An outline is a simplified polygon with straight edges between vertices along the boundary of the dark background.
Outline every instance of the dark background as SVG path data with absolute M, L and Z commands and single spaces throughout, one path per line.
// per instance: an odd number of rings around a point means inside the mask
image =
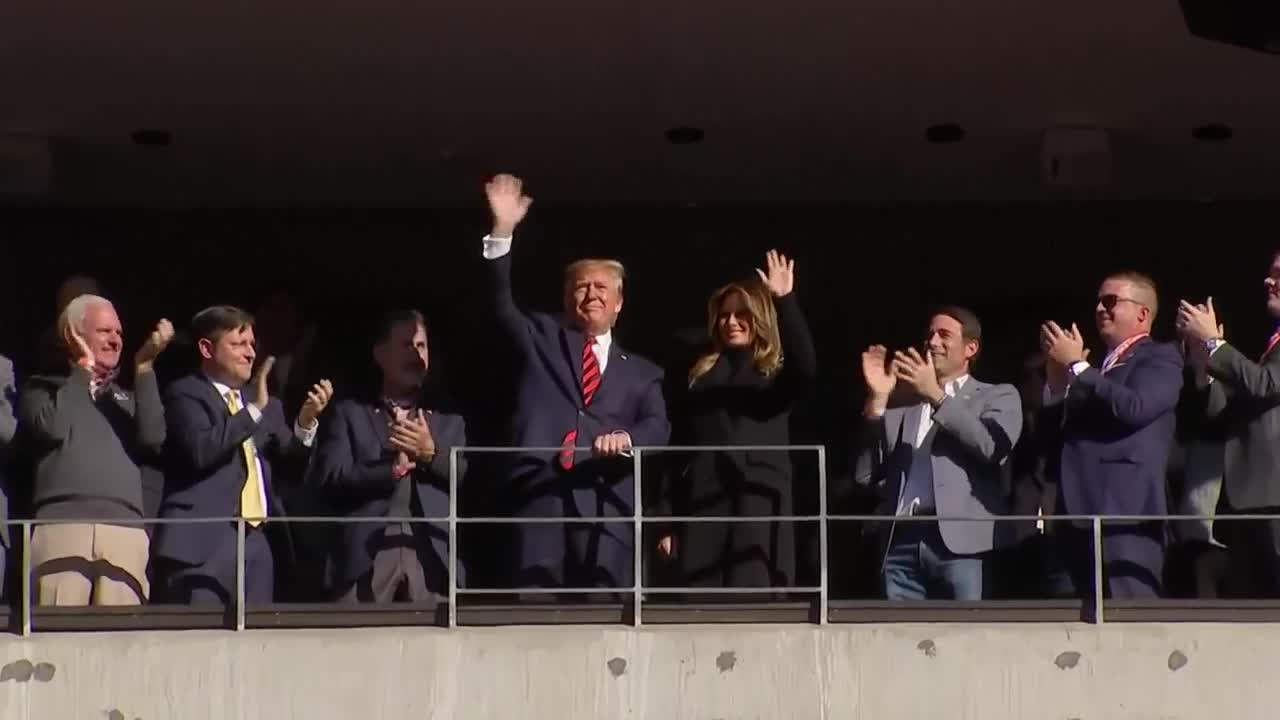
M 816 337 L 821 381 L 813 397 L 796 410 L 793 442 L 828 445 L 832 511 L 867 511 L 848 484 L 849 443 L 860 404 L 859 352 L 872 341 L 898 346 L 920 341 L 929 306 L 957 302 L 974 308 L 984 323 L 986 345 L 976 374 L 985 380 L 1015 382 L 1025 354 L 1034 351 L 1039 321 L 1078 322 L 1099 351 L 1091 319 L 1097 284 L 1108 271 L 1132 268 L 1152 274 L 1160 284 L 1162 305 L 1157 334 L 1170 340 L 1176 298 L 1213 296 L 1230 337 L 1249 352 L 1260 350 L 1271 330 L 1261 296 L 1267 265 L 1278 246 L 1274 210 L 1261 204 L 1160 204 L 1065 207 L 721 209 L 535 209 L 518 234 L 514 251 L 516 298 L 525 307 L 552 310 L 558 306 L 562 265 L 580 256 L 613 256 L 625 262 L 629 275 L 617 336 L 624 347 L 664 364 L 673 383 L 681 382 L 704 319 L 706 296 L 724 282 L 747 276 L 773 246 L 796 258 L 797 290 Z M 55 287 L 64 276 L 81 271 L 98 277 L 121 313 L 130 346 L 162 315 L 181 328 L 196 310 L 222 301 L 252 308 L 269 292 L 295 292 L 320 332 L 314 374 L 333 378 L 342 393 L 367 369 L 369 312 L 396 303 L 421 308 L 429 319 L 434 380 L 468 413 L 472 444 L 502 444 L 507 393 L 482 302 L 480 239 L 487 230 L 487 210 L 479 206 L 451 211 L 401 210 L 1 210 L 0 234 L 7 242 L 0 350 L 28 368 L 37 333 L 52 321 Z M 811 465 L 797 474 L 797 512 L 813 510 L 817 478 Z M 176 345 L 168 359 L 171 369 L 192 350 Z M 840 553 L 841 534 L 833 533 L 833 552 Z

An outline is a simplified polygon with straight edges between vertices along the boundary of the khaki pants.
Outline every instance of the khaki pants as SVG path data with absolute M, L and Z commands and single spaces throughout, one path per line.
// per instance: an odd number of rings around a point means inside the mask
M 423 567 L 415 549 L 413 531 L 406 525 L 392 525 L 386 529 L 381 545 L 376 552 L 371 570 L 353 584 L 342 597 L 344 603 L 391 603 L 399 601 L 434 604 L 440 597 L 428 589 Z
M 149 555 L 149 538 L 144 528 L 101 524 L 49 524 L 37 526 L 32 533 L 31 562 L 40 605 L 71 606 L 102 605 L 139 605 L 146 602 L 150 589 L 146 574 Z

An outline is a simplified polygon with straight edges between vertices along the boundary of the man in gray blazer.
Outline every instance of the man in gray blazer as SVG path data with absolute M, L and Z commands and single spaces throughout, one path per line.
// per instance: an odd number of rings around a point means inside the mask
M 1207 415 L 1218 420 L 1226 435 L 1223 497 L 1219 499 L 1218 514 L 1280 514 L 1280 329 L 1275 329 L 1256 363 L 1224 339 L 1211 298 L 1204 304 L 1181 302 L 1176 324 L 1189 345 L 1188 362 L 1211 378 L 1206 389 Z M 1230 560 L 1228 595 L 1248 599 L 1280 597 L 1280 520 L 1233 520 L 1225 517 L 1214 524 L 1214 535 L 1228 545 Z M 1266 309 L 1280 327 L 1280 252 L 1272 260 L 1264 285 Z
M 17 393 L 14 366 L 10 359 L 0 356 L 0 599 L 6 598 L 5 581 L 7 577 L 7 557 L 10 546 L 10 531 L 6 523 L 9 518 L 9 508 L 6 473 L 9 462 L 9 451 L 16 432 L 17 420 L 15 407 Z
M 1013 540 L 1014 527 L 994 520 L 1008 511 L 1008 502 L 1001 471 L 1019 437 L 1023 422 L 1020 397 L 1014 385 L 990 385 L 971 377 L 970 370 L 981 349 L 981 325 L 974 312 L 955 306 L 940 309 L 931 316 L 925 355 L 913 348 L 890 355 L 884 346 L 872 346 L 863 355 L 863 373 L 869 390 L 864 413 L 864 448 L 856 470 L 859 483 L 877 485 L 883 494 L 879 513 L 901 517 L 962 517 L 974 520 L 919 520 L 885 523 L 882 585 L 888 600 L 950 599 L 976 601 L 982 599 L 988 553 Z

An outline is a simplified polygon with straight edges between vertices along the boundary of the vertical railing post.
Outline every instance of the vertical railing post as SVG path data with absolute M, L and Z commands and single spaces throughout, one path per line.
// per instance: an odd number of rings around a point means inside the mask
M 32 607 L 33 599 L 31 557 L 32 526 L 29 521 L 23 520 L 20 525 L 22 537 L 21 570 L 21 633 L 23 637 L 31 636 L 32 628 Z
M 448 524 L 448 563 L 447 567 L 448 581 L 448 619 L 447 624 L 450 629 L 455 628 L 457 624 L 457 565 L 458 561 L 457 540 L 458 457 L 459 448 L 453 446 L 450 450 L 449 465 L 449 501 Z
M 243 516 L 236 519 L 237 538 L 236 547 L 236 566 L 235 627 L 236 631 L 244 631 L 246 626 L 246 610 L 245 606 L 246 588 L 246 524 Z
M 643 513 L 642 470 L 642 451 L 638 448 L 633 448 L 632 453 L 634 482 L 633 483 L 633 528 L 634 536 L 632 601 L 633 605 L 632 625 L 638 627 L 642 625 L 642 615 L 641 606 L 643 599 L 643 562 L 644 540 L 642 519 Z
M 819 593 L 819 624 L 824 625 L 828 624 L 829 606 L 828 525 L 828 510 L 826 458 L 825 445 L 820 445 L 817 450 L 818 458 L 819 502 L 819 544 L 820 562 Z
M 1092 519 L 1093 553 L 1094 603 L 1094 622 L 1099 625 L 1104 622 L 1103 604 L 1105 585 L 1103 560 L 1102 529 L 1102 518 L 1095 515 Z

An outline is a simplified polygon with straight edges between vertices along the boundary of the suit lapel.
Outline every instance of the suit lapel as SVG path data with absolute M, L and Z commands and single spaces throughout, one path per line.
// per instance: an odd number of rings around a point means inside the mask
M 389 436 L 388 424 L 390 420 L 375 404 L 361 404 L 361 414 L 368 424 L 372 437 L 376 439 L 381 453 L 381 449 L 386 447 Z
M 601 377 L 601 381 L 596 391 L 597 401 L 601 394 L 610 386 L 617 383 L 611 383 L 610 380 L 617 374 L 623 372 L 626 362 L 626 354 L 622 352 L 615 337 L 610 346 L 606 368 Z
M 923 404 L 916 404 L 908 408 L 904 415 L 901 440 L 910 446 L 915 447 L 923 414 Z
M 567 386 L 576 390 L 577 400 L 582 401 L 582 385 L 581 352 L 585 342 L 585 335 L 579 331 L 566 328 L 562 328 L 561 335 L 562 354 L 565 362 L 565 369 L 568 382 Z

